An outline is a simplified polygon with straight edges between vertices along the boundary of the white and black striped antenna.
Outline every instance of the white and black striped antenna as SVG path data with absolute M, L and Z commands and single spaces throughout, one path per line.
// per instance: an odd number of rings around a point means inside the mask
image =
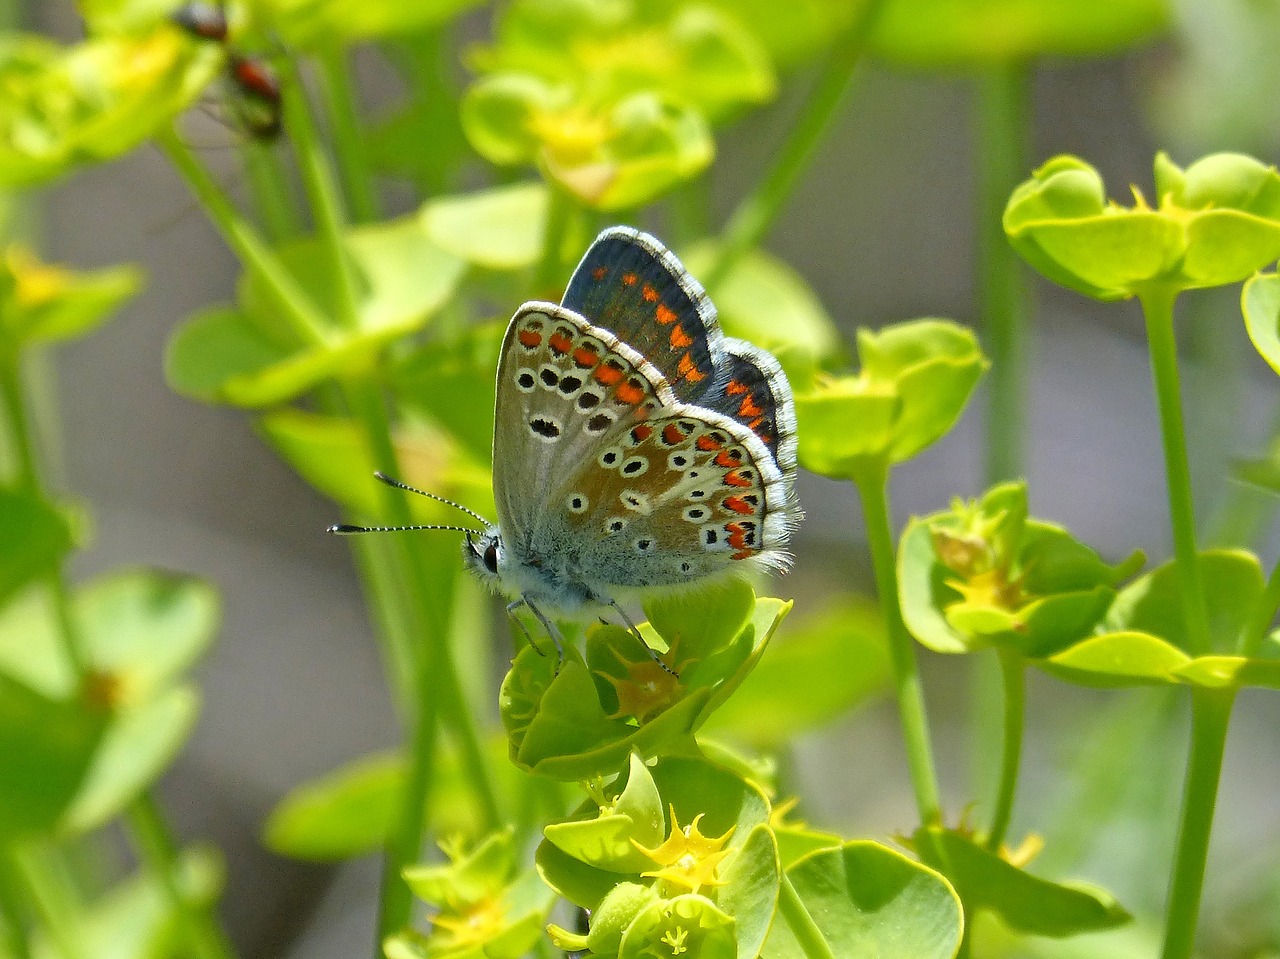
M 448 530 L 462 532 L 477 536 L 483 536 L 485 531 L 462 526 L 433 524 L 425 525 L 381 526 L 368 527 L 349 524 L 335 524 L 328 527 L 326 531 L 332 534 L 343 535 L 374 532 L 390 532 L 432 530 Z M 486 527 L 490 524 L 483 516 L 462 505 L 429 492 L 410 486 L 379 471 L 375 471 L 374 475 L 376 479 L 390 486 L 435 500 L 465 513 Z

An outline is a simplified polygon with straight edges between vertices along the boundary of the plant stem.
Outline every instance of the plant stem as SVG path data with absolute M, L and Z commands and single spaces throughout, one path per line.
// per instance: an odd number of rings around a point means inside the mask
M 779 911 L 791 930 L 807 959 L 835 959 L 835 954 L 818 927 L 785 871 L 782 873 L 778 907 Z
M 704 286 L 713 292 L 725 279 L 742 256 L 760 243 L 791 193 L 840 107 L 884 0 L 866 0 L 859 12 L 835 43 L 819 73 L 812 92 L 770 167 L 752 192 L 740 201 L 721 234 L 716 260 L 704 275 Z
M 185 179 L 208 216 L 244 267 L 257 275 L 281 308 L 280 317 L 300 344 L 321 345 L 328 341 L 328 321 L 323 313 L 249 222 L 242 216 L 171 127 L 158 134 L 158 142 Z
M 32 948 L 27 934 L 25 910 L 21 894 L 18 888 L 19 883 L 7 855 L 0 854 L 0 927 L 5 933 L 4 944 L 10 959 L 32 959 Z
M 1192 693 L 1192 740 L 1184 791 L 1176 854 L 1167 908 L 1165 935 L 1162 959 L 1190 959 L 1193 952 L 1215 804 L 1235 690 L 1195 688 Z
M 13 849 L 0 851 L 12 865 L 12 876 L 25 888 L 26 898 L 32 905 L 55 953 L 65 959 L 92 959 L 86 953 L 81 922 L 81 914 L 75 890 L 70 887 L 64 874 L 50 865 L 43 855 L 43 850 L 30 849 L 20 855 Z
M 1169 507 L 1180 596 L 1190 653 L 1203 654 L 1210 650 L 1210 632 L 1198 562 L 1194 509 L 1181 400 L 1173 311 L 1177 290 L 1162 284 L 1153 284 L 1140 294 L 1147 330 L 1153 379 L 1160 416 L 1164 450 Z
M 558 301 L 565 285 L 562 257 L 566 234 L 570 230 L 577 208 L 576 201 L 564 190 L 552 184 L 548 189 L 548 207 L 543 231 L 542 248 L 532 281 L 532 294 L 535 298 L 548 297 Z
M 366 139 L 361 129 L 356 93 L 343 48 L 335 45 L 323 49 L 319 54 L 322 88 L 328 110 L 334 147 L 346 197 L 356 223 L 374 222 L 380 218 L 375 181 L 366 146 Z
M 1263 591 L 1258 597 L 1238 639 L 1237 647 L 1241 656 L 1252 657 L 1257 655 L 1280 606 L 1280 561 L 1273 568 Z
M 868 541 L 882 613 L 886 624 L 900 718 L 911 779 L 922 825 L 941 824 L 942 815 L 924 698 L 912 641 L 901 614 L 893 532 L 888 501 L 888 472 L 886 464 L 865 469 L 856 480 L 861 495 Z
M 1003 682 L 1004 704 L 1003 741 L 1001 769 L 994 815 L 986 840 L 987 850 L 998 853 L 1009 826 L 1017 786 L 1022 748 L 1025 713 L 1025 660 L 1017 650 L 999 649 L 998 654 Z
M 240 151 L 254 205 L 266 235 L 274 245 L 302 234 L 302 225 L 293 198 L 291 184 L 281 164 L 280 156 L 275 145 L 251 138 Z
M 1026 145 L 1029 141 L 1028 68 L 1024 63 L 1002 63 L 990 68 L 979 77 L 976 133 L 979 206 L 979 280 L 981 308 L 992 365 L 986 435 L 986 476 L 988 485 L 1015 479 L 1024 473 L 1024 419 L 1028 296 L 1021 265 L 1003 233 L 1002 216 L 1008 197 L 1021 178 L 1026 167 Z
M 128 808 L 128 820 L 140 858 L 154 879 L 160 883 L 175 912 L 177 921 L 193 951 L 201 959 L 233 959 L 234 950 L 208 906 L 192 902 L 182 887 L 179 874 L 180 863 L 176 842 L 162 811 L 152 794 L 146 793 Z
M 305 192 L 307 196 L 321 246 L 335 281 L 337 318 L 343 329 L 356 330 L 360 325 L 359 306 L 355 273 L 344 242 L 345 216 L 331 165 L 320 140 L 300 76 L 294 71 L 286 78 L 284 106 L 285 117 L 297 154 Z

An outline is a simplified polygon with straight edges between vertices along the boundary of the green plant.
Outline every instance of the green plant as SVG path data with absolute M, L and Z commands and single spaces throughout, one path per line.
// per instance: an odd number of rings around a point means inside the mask
M 1192 955 L 1227 723 L 1239 689 L 1280 685 L 1272 628 L 1280 579 L 1247 550 L 1198 548 L 1172 314 L 1181 291 L 1244 282 L 1244 320 L 1260 354 L 1280 372 L 1280 280 L 1261 269 L 1280 256 L 1280 174 L 1248 156 L 1214 153 L 1184 169 L 1158 154 L 1154 203 L 1111 204 L 1095 169 L 1072 156 L 1050 159 L 1024 183 L 1029 66 L 1042 55 L 1103 55 L 1156 34 L 1168 18 L 1156 0 L 1060 4 L 1004 0 L 802 0 L 782 18 L 761 0 L 517 0 L 497 6 L 490 37 L 467 52 L 468 87 L 454 90 L 448 69 L 466 0 L 258 0 L 228 5 L 226 38 L 181 30 L 170 2 L 83 1 L 88 39 L 66 47 L 30 33 L 0 37 L 0 181 L 13 190 L 52 181 L 151 141 L 165 153 L 244 270 L 232 299 L 184 319 L 168 342 L 166 376 L 180 394 L 245 411 L 262 439 L 355 525 L 450 524 L 455 513 L 373 481 L 376 469 L 493 516 L 489 463 L 494 369 L 507 315 L 523 300 L 558 299 L 573 263 L 602 224 L 664 217 L 682 260 L 708 287 L 726 331 L 774 351 L 795 388 L 801 466 L 857 488 L 877 602 L 843 589 L 806 609 L 737 581 L 646 605 L 640 635 L 607 623 L 571 631 L 563 662 L 522 645 L 498 691 L 481 681 L 505 639 L 447 535 L 398 535 L 350 541 L 406 747 L 355 761 L 286 795 L 265 825 L 266 844 L 282 854 L 329 862 L 383 849 L 384 867 L 373 953 L 395 959 L 581 954 L 622 959 L 1059 955 L 1074 947 L 1122 957 L 1155 955 L 1156 945 L 1113 894 L 1034 864 L 1060 837 L 1011 836 L 1022 761 L 1029 668 L 1084 687 L 1188 690 L 1193 738 L 1163 934 L 1163 959 Z M 0 383 L 8 422 L 0 633 L 0 957 L 230 954 L 212 918 L 217 860 L 202 849 L 179 854 L 148 788 L 176 753 L 194 715 L 195 691 L 180 677 L 210 639 L 217 605 L 208 587 L 187 578 L 134 570 L 72 589 L 63 573 L 67 552 L 84 538 L 84 514 L 56 500 L 33 438 L 22 376 L 31 350 L 90 330 L 138 286 L 130 269 L 71 275 L 12 246 L 0 272 Z M 927 317 L 859 331 L 851 373 L 835 325 L 801 273 L 761 248 L 867 52 L 901 66 L 975 72 L 985 134 L 978 154 L 982 336 L 951 320 Z M 1165 450 L 1174 559 L 1143 573 L 1143 554 L 1109 562 L 1055 523 L 1031 516 L 1021 470 L 1028 301 L 1015 253 L 1053 281 L 1100 300 L 1138 299 L 1145 315 Z M 895 699 L 917 812 L 892 843 L 846 837 L 791 817 L 810 800 L 788 745 L 798 735 L 889 692 Z M 999 695 L 974 691 L 974 708 L 999 719 L 998 774 L 990 804 L 949 809 L 938 773 L 917 644 L 932 653 L 999 661 Z M 990 369 L 986 493 L 894 528 L 890 500 L 893 474 L 952 431 Z M 259 97 L 267 115 L 234 132 L 253 204 L 243 210 L 181 135 L 181 114 L 207 88 L 238 95 L 226 72 L 250 58 L 279 72 L 280 98 Z M 718 230 L 712 228 L 707 177 L 720 131 L 791 84 L 811 84 L 771 162 Z M 85 907 L 65 877 L 78 842 L 123 815 L 146 869 Z M 405 92 L 384 120 L 367 123 L 350 66 L 354 48 L 370 44 L 401 69 Z M 384 216 L 383 176 L 407 179 L 420 206 L 393 219 Z M 1257 483 L 1280 489 L 1274 456 L 1242 470 Z M 1103 793 L 1122 775 L 1099 764 L 1079 778 Z

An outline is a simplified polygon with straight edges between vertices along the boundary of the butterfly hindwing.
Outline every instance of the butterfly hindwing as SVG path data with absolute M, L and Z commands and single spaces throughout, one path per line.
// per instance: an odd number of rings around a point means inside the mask
M 580 462 L 593 456 L 609 433 L 646 419 L 674 401 L 667 383 L 640 355 L 608 331 L 597 328 L 577 314 L 551 303 L 524 303 L 510 323 L 501 348 L 498 372 L 494 442 L 494 492 L 500 523 L 510 545 L 527 551 L 555 491 Z
M 782 473 L 788 477 L 794 476 L 796 466 L 796 430 L 793 398 L 789 383 L 779 363 L 771 354 L 745 341 L 726 338 L 722 360 L 712 387 L 699 401 L 700 405 L 724 414 L 754 432 L 774 457 Z
M 650 235 L 628 227 L 614 227 L 602 232 L 584 255 L 569 283 L 561 305 L 586 317 L 594 325 L 608 329 L 652 363 L 667 380 L 678 400 L 694 402 L 712 386 L 721 355 L 723 338 L 717 326 L 715 310 L 700 284 L 688 274 L 678 259 Z
M 744 427 L 725 416 L 700 407 L 679 404 L 657 416 L 613 430 L 590 459 L 579 463 L 548 508 L 562 519 L 564 531 L 556 536 L 580 545 L 576 562 L 585 577 L 599 584 L 635 588 L 679 585 L 724 572 L 747 559 L 782 568 L 790 561 L 782 549 L 795 519 L 788 483 L 759 439 Z

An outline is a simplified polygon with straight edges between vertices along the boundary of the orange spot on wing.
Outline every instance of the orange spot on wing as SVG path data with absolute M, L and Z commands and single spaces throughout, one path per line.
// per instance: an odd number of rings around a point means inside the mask
M 748 386 L 734 379 L 727 384 L 726 389 L 727 394 L 732 395 L 737 395 L 748 391 Z
M 653 427 L 646 425 L 641 425 L 634 428 L 631 432 L 632 440 L 637 443 L 641 443 L 648 439 L 653 434 Z
M 595 268 L 592 272 L 593 279 L 597 281 L 603 280 L 608 272 L 608 268 L 602 265 Z
M 705 434 L 697 438 L 696 445 L 700 450 L 709 452 L 721 449 L 723 445 L 708 434 Z
M 542 337 L 540 333 L 534 330 L 523 329 L 518 332 L 517 336 L 520 343 L 525 347 L 529 349 L 535 349 L 542 343 Z
M 642 293 L 643 299 L 649 302 L 657 302 L 659 298 L 659 295 L 655 288 L 648 284 L 643 285 Z
M 741 497 L 735 495 L 727 497 L 722 501 L 722 505 L 726 508 L 740 514 L 749 514 L 754 512 L 754 508 Z
M 732 560 L 743 560 L 752 557 L 755 553 L 754 549 L 744 548 L 730 555 Z
M 659 303 L 656 308 L 655 312 L 657 321 L 662 325 L 668 325 L 676 320 L 678 315 L 675 311 L 670 309 L 663 304 Z
M 633 286 L 637 281 L 637 275 L 633 272 L 628 272 L 623 275 L 622 280 L 623 284 L 627 286 Z
M 724 484 L 740 488 L 752 486 L 752 481 L 740 475 L 736 470 L 727 473 L 724 477 Z
M 728 469 L 737 468 L 742 462 L 740 453 L 734 450 L 724 450 L 715 457 L 714 462 L 718 465 Z
M 770 438 L 768 434 L 760 433 L 759 428 L 764 421 L 764 416 L 759 416 L 746 425 L 754 432 L 757 432 L 762 438 L 766 439 Z
M 740 523 L 732 522 L 725 525 L 725 529 L 729 534 L 728 539 L 728 543 L 736 549 L 742 549 L 747 548 L 746 536 L 747 534 L 745 529 Z
M 549 338 L 549 344 L 552 350 L 560 355 L 566 354 L 570 349 L 572 345 L 572 338 L 562 332 L 558 331 Z
M 668 423 L 663 429 L 662 437 L 664 442 L 668 445 L 673 446 L 677 445 L 685 439 L 685 435 L 675 423 Z
M 748 394 L 743 400 L 739 408 L 738 415 L 743 418 L 754 417 L 762 415 L 763 411 L 755 402 L 753 397 Z
M 628 405 L 634 405 L 639 403 L 645 396 L 644 390 L 630 381 L 621 385 L 616 389 L 615 394 L 616 398 L 622 403 Z
M 696 366 L 688 353 L 682 356 L 677 365 L 677 368 L 682 377 L 691 382 L 698 382 L 705 378 L 706 374 L 699 370 Z
M 575 364 L 579 367 L 584 369 L 593 367 L 598 363 L 600 358 L 597 352 L 592 348 L 587 346 L 583 346 L 576 349 L 573 354 Z
M 606 361 L 597 367 L 593 374 L 594 379 L 606 386 L 611 385 L 621 380 L 624 374 L 624 369 L 615 361 Z
M 671 328 L 670 339 L 670 344 L 673 349 L 682 349 L 690 346 L 693 342 L 693 338 L 687 335 L 680 324 L 677 324 Z

